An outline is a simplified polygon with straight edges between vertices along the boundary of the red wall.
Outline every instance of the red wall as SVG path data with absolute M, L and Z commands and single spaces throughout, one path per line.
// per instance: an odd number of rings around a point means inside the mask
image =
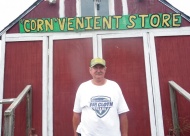
M 16 98 L 26 86 L 27 85 L 32 85 L 32 96 L 33 94 L 32 103 L 32 127 L 36 129 L 37 134 L 40 136 L 42 135 L 42 42 L 38 41 L 34 42 L 16 42 L 6 43 L 5 67 L 4 84 L 4 94 L 3 98 L 6 99 L 12 98 Z M 26 99 L 24 99 L 21 103 L 16 109 L 15 116 L 15 136 L 19 136 L 17 135 L 23 136 L 25 135 L 26 121 Z M 4 105 L 3 110 L 7 109 L 8 105 Z
M 172 37 L 157 37 L 156 40 L 156 52 L 157 56 L 159 77 L 161 96 L 162 108 L 163 112 L 164 124 L 165 134 L 168 134 L 169 129 L 173 128 L 172 125 L 171 110 L 170 99 L 168 81 L 172 80 L 178 84 L 183 88 L 190 93 L 190 85 L 189 80 L 190 82 L 190 60 L 189 62 L 190 54 L 190 36 L 174 36 Z M 183 131 L 183 135 L 186 136 L 190 135 L 189 128 L 188 130 L 190 123 L 190 110 L 186 107 L 190 107 L 190 105 L 189 101 L 177 93 L 177 99 L 178 113 L 180 124 L 180 126 Z M 166 42 L 166 41 L 170 41 L 171 42 Z
M 73 112 L 73 108 L 75 96 L 78 86 L 83 82 L 87 80 L 91 79 L 91 77 L 88 71 L 90 59 L 93 57 L 92 50 L 92 39 L 90 38 L 82 38 L 84 39 L 59 40 L 55 40 L 53 49 L 54 47 L 53 76 L 53 122 L 54 136 L 73 136 L 72 118 Z
M 106 61 L 107 63 L 107 67 L 106 78 L 116 81 L 120 86 L 122 90 L 122 92 L 125 98 L 130 110 L 127 114 L 129 123 L 129 136 L 151 136 L 150 125 L 148 100 L 146 83 L 145 66 L 144 58 L 143 39 L 141 38 L 113 38 L 115 39 L 109 38 L 111 39 L 104 39 L 102 43 L 103 57 Z

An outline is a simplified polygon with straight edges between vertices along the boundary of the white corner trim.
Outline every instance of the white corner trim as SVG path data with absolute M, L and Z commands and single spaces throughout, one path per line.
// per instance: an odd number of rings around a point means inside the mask
M 122 0 L 122 3 L 123 15 L 128 15 L 128 7 L 127 0 Z
M 114 0 L 108 0 L 109 4 L 109 14 L 110 16 L 115 15 L 115 7 Z
M 47 110 L 48 102 L 48 76 L 47 77 L 48 73 L 48 39 L 45 35 L 43 38 L 43 42 L 42 46 L 43 50 L 42 55 L 43 55 L 42 60 L 43 64 L 42 65 L 42 86 L 43 84 L 42 89 L 42 134 L 43 136 L 47 136 L 48 123 L 47 120 L 48 108 Z
M 3 95 L 4 91 L 3 93 L 4 83 L 4 74 L 5 60 L 5 38 L 6 40 L 5 35 L 7 34 L 3 34 L 2 37 L 1 48 L 0 46 L 1 50 L 0 65 L 0 99 L 3 99 Z M 2 119 L 3 111 L 2 110 L 3 106 L 4 105 L 0 104 L 0 128 L 2 131 Z M 0 130 L 0 134 L 1 136 L 1 132 Z
M 157 63 L 156 52 L 155 45 L 155 41 L 153 33 L 150 33 L 149 38 L 150 36 L 150 56 L 151 72 L 153 93 L 155 109 L 156 125 L 157 132 L 157 136 L 164 136 L 164 134 L 163 119 L 162 112 L 161 100 L 160 91 L 159 79 L 158 72 Z
M 76 12 L 76 17 L 80 17 L 81 15 L 81 0 L 76 0 L 76 10 L 77 14 Z
M 61 18 L 65 17 L 65 0 L 59 0 L 59 17 Z
M 98 57 L 103 58 L 102 45 L 102 35 L 98 35 L 98 40 L 97 38 L 98 42 L 97 51 Z
M 146 78 L 147 90 L 148 98 L 149 110 L 150 120 L 151 132 L 151 136 L 156 136 L 156 124 L 155 120 L 156 116 L 155 118 L 154 108 L 153 93 L 151 78 L 150 59 L 150 43 L 149 39 L 150 41 L 149 34 L 147 33 L 143 33 L 143 40 L 144 54 L 145 64 Z
M 48 96 L 48 119 L 47 117 L 48 123 L 47 121 L 48 125 L 48 130 L 47 134 L 48 132 L 47 136 L 53 136 L 53 38 L 51 35 L 49 38 L 49 72 L 48 70 L 49 76 L 49 86 L 47 87 L 49 87 L 48 91 L 49 89 Z
M 98 39 L 96 34 L 94 34 L 93 37 L 93 58 L 99 57 L 98 56 L 98 52 L 97 54 L 98 50 Z
M 145 64 L 146 78 L 147 90 L 148 98 L 149 110 L 150 120 L 151 134 L 152 136 L 156 136 L 156 128 L 155 119 L 156 121 L 155 117 L 156 119 L 154 112 L 154 105 L 153 96 L 152 91 L 153 93 L 152 87 L 151 76 L 150 61 L 150 55 L 149 57 L 150 51 L 150 41 L 149 41 L 150 39 L 148 33 L 143 33 L 143 39 L 144 55 Z

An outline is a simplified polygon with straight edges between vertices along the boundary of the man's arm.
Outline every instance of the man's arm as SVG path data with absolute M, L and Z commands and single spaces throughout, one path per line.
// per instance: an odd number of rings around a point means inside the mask
M 119 114 L 120 124 L 120 126 L 121 136 L 128 136 L 128 119 L 126 113 L 121 113 L 123 114 Z
M 74 136 L 77 136 L 77 132 L 76 131 L 79 124 L 81 120 L 81 113 L 79 113 L 73 112 L 73 124 Z

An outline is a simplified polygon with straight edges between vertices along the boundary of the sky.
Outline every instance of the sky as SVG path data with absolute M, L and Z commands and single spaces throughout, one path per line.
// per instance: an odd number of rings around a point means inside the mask
M 36 0 L 0 0 L 0 31 L 2 30 L 10 23 L 26 10 L 29 6 L 33 4 Z M 175 7 L 177 7 L 177 8 L 185 13 L 190 16 L 190 10 L 189 6 L 190 4 L 190 0 L 166 0 L 170 3 Z M 1 56 L 1 47 L 0 49 L 0 58 Z M 1 44 L 1 39 L 0 41 L 0 46 Z
M 182 11 L 189 16 L 190 16 L 190 7 L 189 9 L 190 4 L 190 0 L 166 0 L 175 7 L 176 7 L 181 11 Z
M 4 28 L 11 22 L 15 19 L 21 14 L 29 7 L 37 0 L 0 0 L 0 16 L 1 20 L 0 25 L 0 31 Z

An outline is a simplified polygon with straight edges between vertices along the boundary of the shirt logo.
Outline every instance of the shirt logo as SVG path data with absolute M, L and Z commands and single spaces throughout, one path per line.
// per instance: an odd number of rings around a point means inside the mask
M 100 118 L 104 117 L 108 112 L 111 107 L 113 106 L 113 102 L 112 102 L 110 97 L 104 96 L 96 96 L 91 98 L 90 107 L 95 111 L 97 116 Z

